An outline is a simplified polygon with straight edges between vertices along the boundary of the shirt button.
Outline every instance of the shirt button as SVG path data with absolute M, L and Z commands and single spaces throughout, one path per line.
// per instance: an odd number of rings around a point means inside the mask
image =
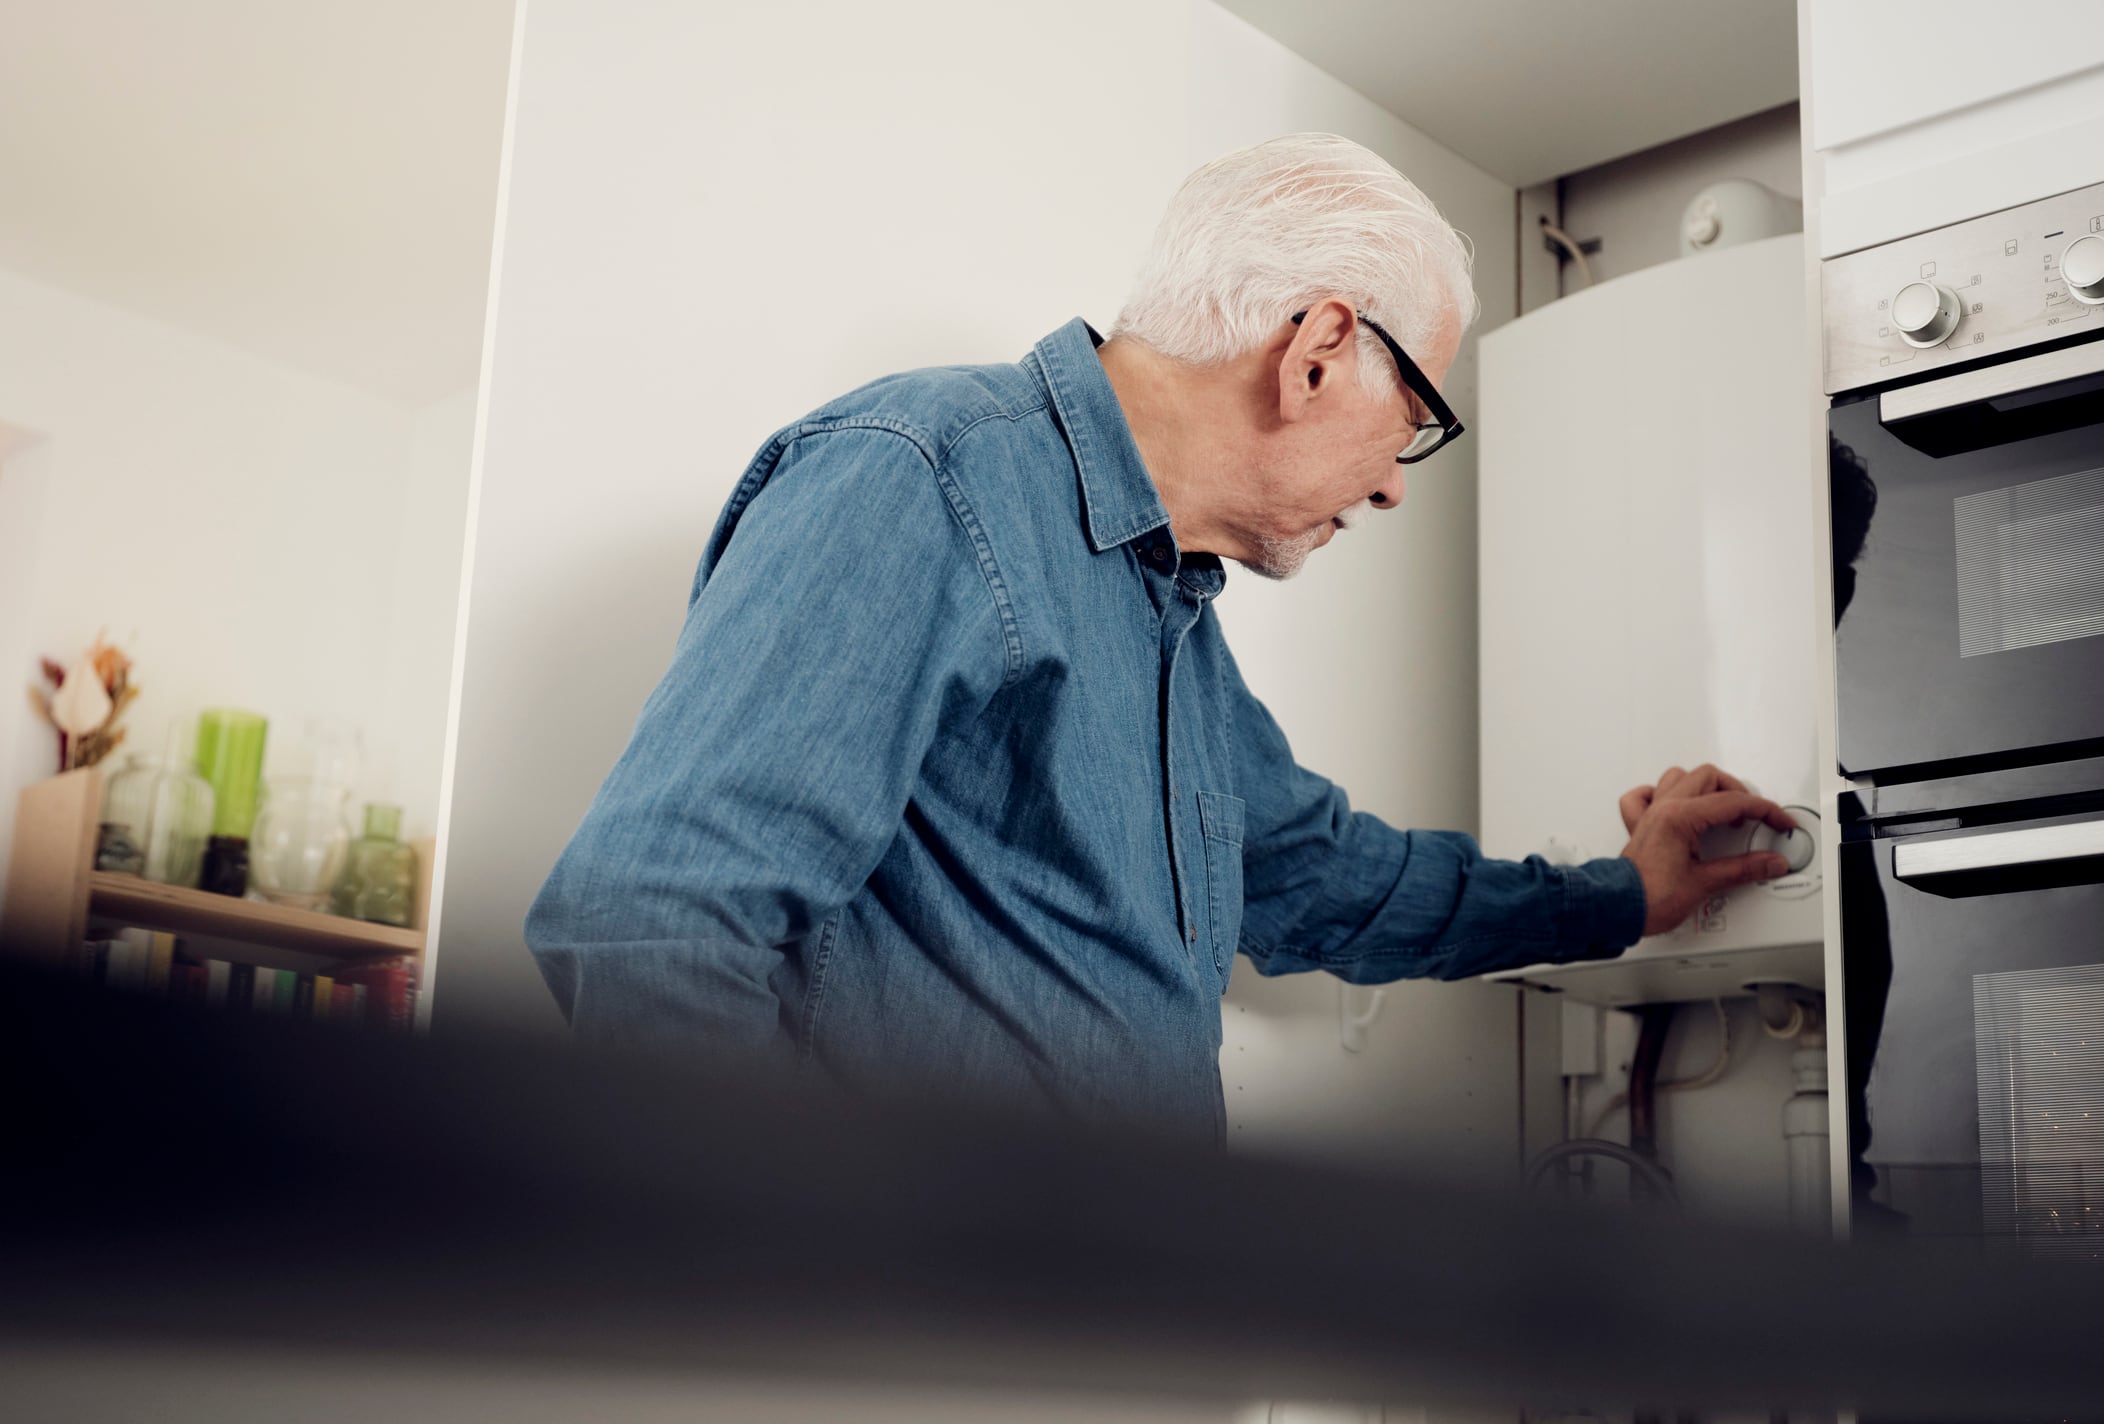
M 1165 546 L 1157 545 L 1150 551 L 1150 556 L 1157 564 L 1168 562 L 1169 552 Z

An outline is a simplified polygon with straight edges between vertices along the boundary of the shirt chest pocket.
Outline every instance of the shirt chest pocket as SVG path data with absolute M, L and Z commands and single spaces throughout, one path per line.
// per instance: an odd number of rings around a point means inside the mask
M 1220 793 L 1200 791 L 1197 797 L 1206 866 L 1209 936 L 1216 970 L 1224 983 L 1238 945 L 1243 909 L 1243 847 L 1245 802 L 1240 798 Z

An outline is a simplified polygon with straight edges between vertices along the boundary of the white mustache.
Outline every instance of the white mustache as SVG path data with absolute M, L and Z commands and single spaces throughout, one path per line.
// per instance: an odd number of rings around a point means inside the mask
M 1342 529 L 1350 530 L 1372 513 L 1373 507 L 1370 499 L 1364 499 L 1335 516 L 1336 521 Z

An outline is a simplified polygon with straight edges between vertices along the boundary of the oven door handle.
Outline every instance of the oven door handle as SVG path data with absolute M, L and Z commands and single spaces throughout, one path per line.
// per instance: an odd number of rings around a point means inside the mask
M 1959 836 L 1901 844 L 1894 847 L 1894 875 L 1900 880 L 1912 880 L 1965 872 L 2051 865 L 2071 860 L 2104 855 L 2104 818 L 2079 822 Z
M 1889 425 L 2067 380 L 2104 372 L 2104 341 L 2093 341 L 1884 392 L 1879 397 L 1880 422 Z

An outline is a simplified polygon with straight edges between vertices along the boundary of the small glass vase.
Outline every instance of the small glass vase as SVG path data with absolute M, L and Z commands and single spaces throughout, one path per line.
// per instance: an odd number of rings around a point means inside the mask
M 135 875 L 141 874 L 146 864 L 146 849 L 150 842 L 156 768 L 145 756 L 134 753 L 105 783 L 95 859 L 95 870 Z
M 153 787 L 153 811 L 143 873 L 146 879 L 183 888 L 198 887 L 216 810 L 213 788 L 181 745 L 185 740 L 180 733 L 170 741 L 170 752 L 161 767 Z
M 249 884 L 263 899 L 297 908 L 322 909 L 342 870 L 352 837 L 348 817 L 349 788 L 300 777 L 267 781 L 249 840 Z
M 330 906 L 332 914 L 405 928 L 411 924 L 417 883 L 417 860 L 414 850 L 399 839 L 401 807 L 382 803 L 369 803 L 365 809 L 365 834 L 351 846 L 343 874 L 336 883 Z

